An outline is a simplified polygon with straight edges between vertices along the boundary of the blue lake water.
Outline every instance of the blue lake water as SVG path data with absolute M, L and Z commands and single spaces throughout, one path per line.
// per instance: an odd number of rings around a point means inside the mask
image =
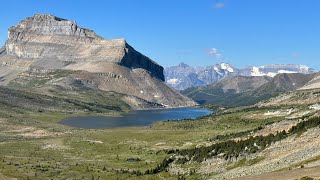
M 94 129 L 101 128 L 116 128 L 120 127 L 141 126 L 148 126 L 152 124 L 160 121 L 171 120 L 178 120 L 190 118 L 193 119 L 199 117 L 208 115 L 212 113 L 212 111 L 206 109 L 200 108 L 189 107 L 187 108 L 161 109 L 150 110 L 132 111 L 120 117 L 93 116 L 86 116 L 70 117 L 63 120 L 60 123 L 64 125 L 81 128 L 90 128 Z

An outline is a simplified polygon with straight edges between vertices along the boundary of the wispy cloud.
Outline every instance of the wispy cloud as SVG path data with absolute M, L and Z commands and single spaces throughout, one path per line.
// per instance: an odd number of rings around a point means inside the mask
M 218 49 L 216 48 L 211 48 L 208 52 L 209 55 L 213 55 L 217 53 L 218 51 Z
M 214 4 L 214 8 L 217 9 L 221 9 L 225 7 L 225 3 L 221 2 L 218 2 Z
M 297 52 L 293 52 L 292 55 L 292 57 L 296 58 L 300 56 L 301 55 Z
M 211 48 L 208 50 L 208 54 L 209 56 L 213 56 L 217 58 L 218 59 L 224 58 L 223 57 L 223 56 L 219 51 L 217 48 Z

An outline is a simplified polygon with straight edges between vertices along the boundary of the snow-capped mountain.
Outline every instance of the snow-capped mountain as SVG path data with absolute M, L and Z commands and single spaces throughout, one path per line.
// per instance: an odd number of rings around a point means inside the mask
M 256 66 L 252 66 L 241 70 L 241 75 L 252 76 L 268 76 L 273 77 L 278 74 L 282 74 L 287 73 L 287 74 L 292 73 L 298 73 L 309 74 L 314 72 L 314 70 L 313 69 L 309 67 L 304 65 L 286 64 L 271 64 L 273 65 Z
M 232 75 L 236 75 L 238 74 L 238 70 L 229 64 L 225 63 L 222 63 L 210 66 L 204 67 L 195 67 L 195 68 L 183 63 L 178 64 L 180 65 L 165 68 L 165 71 L 164 71 L 166 83 L 170 86 L 178 90 L 183 90 L 190 87 L 203 86 L 215 82 L 220 79 L 224 77 Z
M 190 87 L 201 86 L 206 85 L 206 83 L 200 79 L 198 77 L 198 72 L 201 72 L 201 69 L 200 71 L 186 64 L 182 63 L 178 64 L 180 65 L 165 68 L 165 73 L 164 71 L 166 83 L 170 86 L 178 90 L 182 90 L 187 88 Z
M 260 66 L 252 66 L 241 69 L 236 68 L 229 64 L 224 62 L 210 66 L 204 67 L 192 67 L 184 63 L 180 63 L 179 65 L 175 66 L 167 67 L 164 72 L 165 76 L 166 83 L 170 86 L 178 90 L 183 90 L 190 87 L 204 86 L 216 82 L 224 77 L 241 75 L 244 76 L 266 76 L 273 77 L 278 74 L 287 73 L 298 73 L 309 74 L 314 72 L 314 70 L 304 65 L 284 64 L 276 64 Z
M 216 64 L 212 66 L 208 66 L 206 67 L 201 71 L 197 73 L 199 79 L 206 83 L 204 84 L 209 84 L 218 80 L 224 77 L 229 76 L 236 75 L 238 74 L 238 70 L 229 64 L 225 63 L 219 63 L 221 64 Z

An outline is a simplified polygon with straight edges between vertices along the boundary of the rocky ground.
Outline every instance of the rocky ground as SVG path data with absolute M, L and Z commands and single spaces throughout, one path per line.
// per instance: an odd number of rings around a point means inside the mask
M 212 178 L 214 179 L 228 179 L 238 177 L 257 175 L 274 171 L 282 170 L 284 169 L 299 168 L 303 165 L 304 166 L 308 166 L 309 162 L 308 161 L 320 155 L 320 138 L 319 140 L 320 132 L 320 128 L 315 128 L 309 130 L 299 137 L 290 137 L 274 144 L 269 147 L 263 151 L 250 158 L 253 159 L 259 157 L 265 158 L 255 164 L 248 166 L 238 167 L 227 171 L 225 170 Z M 320 163 L 320 157 L 311 162 L 315 162 Z M 219 164 L 215 164 L 211 162 L 211 167 L 219 166 Z M 224 167 L 225 165 L 228 163 L 224 163 Z
M 272 98 L 266 101 L 262 102 L 259 103 L 259 106 L 266 106 L 264 107 L 273 106 L 284 106 L 284 105 L 288 106 L 297 105 L 304 106 L 313 105 L 319 102 L 320 102 L 320 90 L 318 89 L 312 89 L 310 90 L 301 90 L 285 93 L 282 94 L 278 96 Z
M 279 180 L 279 179 L 283 180 L 287 180 L 300 179 L 304 177 L 307 177 L 316 179 L 320 179 L 320 166 L 316 166 L 316 167 L 305 168 L 301 168 L 297 169 L 286 170 L 275 172 L 267 173 L 255 176 L 249 176 L 245 177 L 246 180 Z M 243 178 L 244 177 L 239 177 L 241 178 L 235 178 L 231 180 L 242 180 Z
M 268 179 L 281 179 L 282 175 L 284 179 L 299 179 L 305 176 L 316 178 L 319 178 L 320 166 L 320 127 L 309 129 L 305 132 L 292 135 L 280 141 L 278 141 L 272 144 L 265 149 L 257 153 L 243 155 L 238 158 L 225 159 L 222 154 L 198 164 L 191 161 L 183 165 L 175 164 L 171 167 L 170 172 L 177 174 L 188 174 L 190 170 L 195 169 L 197 173 L 202 174 L 205 179 L 230 179 L 234 178 L 245 179 L 264 179 L 270 175 L 275 176 Z M 246 139 L 251 136 L 266 136 L 270 134 L 275 134 L 282 131 L 287 131 L 299 123 L 307 120 L 306 115 L 314 114 L 317 117 L 319 109 L 317 104 L 307 106 L 289 106 L 281 108 L 273 108 L 269 106 L 269 109 L 262 111 L 249 111 L 242 109 L 241 111 L 246 112 L 243 117 L 246 119 L 259 119 L 261 120 L 271 118 L 280 118 L 281 120 L 264 126 L 260 129 L 241 136 L 236 138 L 230 138 L 236 141 Z M 207 144 L 200 144 L 203 146 L 208 146 L 217 141 L 213 141 L 212 143 Z M 292 172 L 288 175 L 285 173 Z

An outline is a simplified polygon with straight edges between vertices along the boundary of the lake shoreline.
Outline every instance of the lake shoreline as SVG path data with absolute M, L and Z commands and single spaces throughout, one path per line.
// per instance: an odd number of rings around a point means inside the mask
M 77 116 L 65 118 L 57 123 L 67 126 L 76 128 L 93 129 L 107 129 L 127 127 L 138 127 L 149 126 L 157 122 L 164 121 L 173 121 L 191 119 L 195 119 L 212 114 L 214 112 L 206 108 L 195 107 L 185 107 L 181 108 L 153 109 L 143 110 L 134 110 L 120 116 Z

